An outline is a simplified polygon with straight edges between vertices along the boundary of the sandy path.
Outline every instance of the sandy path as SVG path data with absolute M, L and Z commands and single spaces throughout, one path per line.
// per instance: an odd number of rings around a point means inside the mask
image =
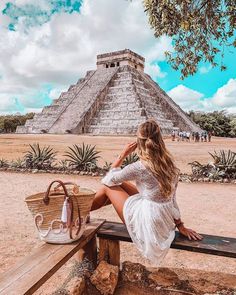
M 23 174 L 0 172 L 1 199 L 0 214 L 0 252 L 1 256 L 0 265 L 0 272 L 3 272 L 11 267 L 18 260 L 25 256 L 41 243 L 38 238 L 33 225 L 32 218 L 24 202 L 25 196 L 45 190 L 48 183 L 57 178 L 74 181 L 83 186 L 97 189 L 99 186 L 99 178 L 91 178 L 84 176 L 67 176 L 47 174 Z M 180 183 L 178 189 L 178 196 L 177 196 L 183 219 L 186 225 L 195 229 L 201 233 L 213 234 L 231 237 L 235 237 L 236 220 L 235 216 L 236 200 L 235 185 L 207 184 L 190 184 Z M 163 262 L 163 266 L 183 269 L 187 270 L 181 275 L 188 275 L 188 269 L 195 269 L 209 271 L 221 272 L 230 275 L 229 285 L 236 287 L 236 260 L 233 259 L 183 251 L 173 250 L 171 249 Z M 140 255 L 133 245 L 128 243 L 122 243 L 122 260 L 129 260 L 135 262 L 140 262 L 150 266 Z M 49 294 L 69 270 L 70 262 L 48 281 L 43 288 L 38 291 L 37 294 Z M 94 213 L 94 216 L 105 218 L 109 220 L 119 220 L 111 205 Z M 235 279 L 233 283 L 231 275 L 235 275 Z M 225 279 L 227 282 L 227 276 L 226 274 Z
M 55 135 L 34 135 L 4 134 L 0 134 L 0 158 L 5 158 L 10 160 L 22 157 L 24 153 L 28 148 L 28 144 L 38 142 L 42 145 L 50 145 L 58 151 L 58 158 L 63 158 L 63 155 L 68 146 L 84 142 L 88 144 L 97 145 L 97 149 L 101 151 L 102 158 L 99 163 L 103 165 L 105 161 L 113 161 L 116 156 L 121 150 L 125 144 L 134 140 L 134 137 L 121 137 L 117 136 L 111 137 L 101 136 Z M 213 137 L 211 143 L 179 142 L 173 142 L 169 139 L 165 140 L 167 146 L 172 153 L 178 166 L 182 172 L 190 172 L 191 170 L 188 163 L 196 160 L 207 163 L 211 158 L 208 152 L 214 152 L 214 150 L 225 149 L 230 149 L 236 151 L 236 139 L 226 138 L 217 138 Z

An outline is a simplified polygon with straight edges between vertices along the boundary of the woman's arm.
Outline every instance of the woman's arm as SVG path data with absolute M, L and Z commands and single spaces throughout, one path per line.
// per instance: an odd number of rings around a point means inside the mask
M 135 150 L 137 146 L 137 143 L 136 142 L 132 142 L 134 143 L 127 144 L 121 153 L 118 157 L 114 162 L 111 167 L 113 168 L 117 168 L 121 166 L 125 158 Z
M 202 240 L 203 238 L 202 236 L 193 230 L 185 227 L 183 222 L 180 218 L 178 219 L 174 219 L 174 221 L 176 225 L 176 226 L 181 234 L 187 237 L 188 237 L 189 240 Z

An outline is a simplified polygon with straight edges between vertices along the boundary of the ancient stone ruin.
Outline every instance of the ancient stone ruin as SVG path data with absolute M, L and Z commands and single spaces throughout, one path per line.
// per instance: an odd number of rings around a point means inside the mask
M 102 134 L 119 134 L 123 135 L 136 133 L 137 126 L 149 118 L 154 118 L 160 125 L 164 134 L 169 134 L 174 127 L 188 131 L 199 131 L 200 129 L 185 113 L 151 78 L 148 74 L 144 73 L 145 59 L 141 56 L 128 49 L 104 54 L 97 55 L 97 69 L 92 71 L 88 71 L 85 77 L 81 79 L 74 85 L 70 86 L 67 92 L 62 92 L 59 98 L 54 100 L 50 106 L 45 106 L 41 113 L 35 114 L 34 118 L 26 121 L 25 126 L 17 126 L 17 133 L 50 133 L 60 134 L 69 133 L 78 134 L 89 133 L 97 135 Z

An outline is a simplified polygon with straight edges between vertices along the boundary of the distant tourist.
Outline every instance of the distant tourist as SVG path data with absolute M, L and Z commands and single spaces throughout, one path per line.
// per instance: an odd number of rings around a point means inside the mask
M 103 185 L 97 192 L 91 210 L 96 210 L 108 204 L 112 203 L 121 220 L 125 223 L 131 238 L 143 255 L 153 263 L 159 265 L 167 253 L 175 236 L 175 227 L 177 227 L 180 233 L 192 240 L 199 240 L 203 238 L 193 230 L 185 227 L 181 219 L 179 208 L 176 201 L 176 191 L 178 183 L 179 171 L 164 143 L 158 124 L 153 120 L 149 120 L 139 126 L 138 131 L 137 140 L 127 145 L 112 165 L 111 169 L 108 173 L 102 180 Z M 121 169 L 121 165 L 126 157 L 137 149 L 140 160 Z M 136 181 L 136 186 L 130 181 Z
M 208 131 L 208 142 L 211 142 L 212 132 L 210 131 Z
M 190 132 L 188 130 L 186 133 L 186 139 L 189 143 L 190 139 Z
M 195 142 L 199 142 L 200 140 L 200 136 L 199 132 L 195 132 Z
M 175 130 L 172 130 L 171 137 L 173 142 L 174 140 L 175 142 L 175 137 L 176 135 Z

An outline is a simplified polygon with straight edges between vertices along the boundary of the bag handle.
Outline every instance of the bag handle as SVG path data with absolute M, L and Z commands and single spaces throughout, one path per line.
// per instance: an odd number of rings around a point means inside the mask
M 75 184 L 77 183 L 71 182 L 64 182 L 64 184 L 65 186 L 72 185 L 74 186 L 73 191 L 73 193 L 75 193 L 79 192 L 79 185 Z M 54 191 L 57 191 L 60 186 L 61 188 L 61 183 L 59 183 L 54 189 Z
M 43 199 L 43 203 L 44 201 L 45 205 L 48 205 L 49 204 L 50 198 L 51 195 L 55 195 L 55 193 L 51 193 L 51 188 L 54 183 L 59 183 L 62 187 L 64 192 L 64 196 L 65 196 L 64 199 L 68 198 L 69 201 L 70 197 L 68 193 L 65 185 L 62 181 L 58 180 L 56 180 L 52 182 L 51 183 L 48 188 Z M 59 193 L 59 194 L 63 194 L 63 193 Z

